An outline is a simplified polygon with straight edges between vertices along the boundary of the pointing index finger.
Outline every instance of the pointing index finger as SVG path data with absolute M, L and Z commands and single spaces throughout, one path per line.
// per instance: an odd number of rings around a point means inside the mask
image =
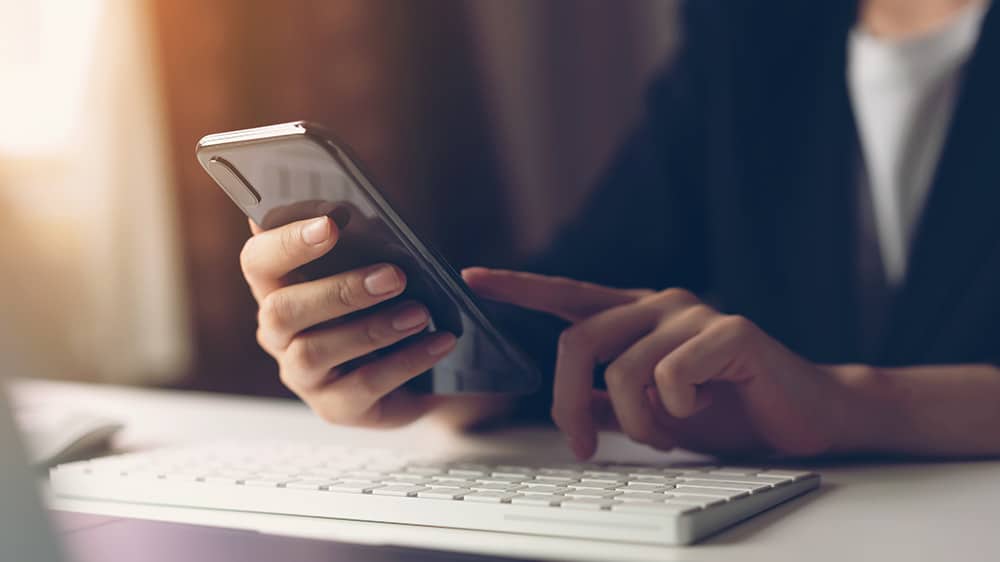
M 548 313 L 573 322 L 592 316 L 609 308 L 634 302 L 639 296 L 637 291 L 612 288 L 562 277 L 556 277 L 516 271 L 475 267 L 462 270 L 463 277 L 470 287 L 482 297 Z

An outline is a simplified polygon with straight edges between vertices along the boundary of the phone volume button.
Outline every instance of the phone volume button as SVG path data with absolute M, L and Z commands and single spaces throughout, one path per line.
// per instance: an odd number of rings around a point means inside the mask
M 244 208 L 258 205 L 262 199 L 259 194 L 231 163 L 220 157 L 212 157 L 208 163 L 208 171 L 224 191 L 239 205 Z

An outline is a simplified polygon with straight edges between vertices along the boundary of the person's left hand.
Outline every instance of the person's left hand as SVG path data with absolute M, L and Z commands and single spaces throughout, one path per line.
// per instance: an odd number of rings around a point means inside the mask
M 774 452 L 792 455 L 815 455 L 837 447 L 845 407 L 836 368 L 814 365 L 784 347 L 744 317 L 723 314 L 706 305 L 688 291 L 671 288 L 660 292 L 616 289 L 568 279 L 511 271 L 471 268 L 462 272 L 469 286 L 480 296 L 554 314 L 573 323 L 560 336 L 554 384 L 552 416 L 578 458 L 589 458 L 595 452 L 597 429 L 617 426 L 633 440 L 665 450 L 676 446 L 719 454 L 753 454 Z M 595 390 L 592 383 L 595 367 L 606 363 L 607 393 Z

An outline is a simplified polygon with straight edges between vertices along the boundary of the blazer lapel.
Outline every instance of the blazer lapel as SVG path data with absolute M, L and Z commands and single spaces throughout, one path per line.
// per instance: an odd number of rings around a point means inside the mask
M 912 246 L 907 278 L 892 306 L 882 361 L 888 364 L 902 364 L 930 360 L 934 342 L 948 316 L 987 258 L 997 247 L 1000 240 L 1000 77 L 1000 12 L 994 3 L 983 23 L 980 40 L 967 66 L 950 128 L 927 203 Z

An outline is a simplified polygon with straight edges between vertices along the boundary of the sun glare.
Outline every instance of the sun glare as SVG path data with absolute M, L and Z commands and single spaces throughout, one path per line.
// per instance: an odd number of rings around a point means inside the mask
M 0 157 L 9 158 L 46 156 L 62 151 L 69 143 L 81 113 L 101 15 L 105 5 L 105 0 L 0 0 L 0 76 L 4 77 L 0 93 Z

